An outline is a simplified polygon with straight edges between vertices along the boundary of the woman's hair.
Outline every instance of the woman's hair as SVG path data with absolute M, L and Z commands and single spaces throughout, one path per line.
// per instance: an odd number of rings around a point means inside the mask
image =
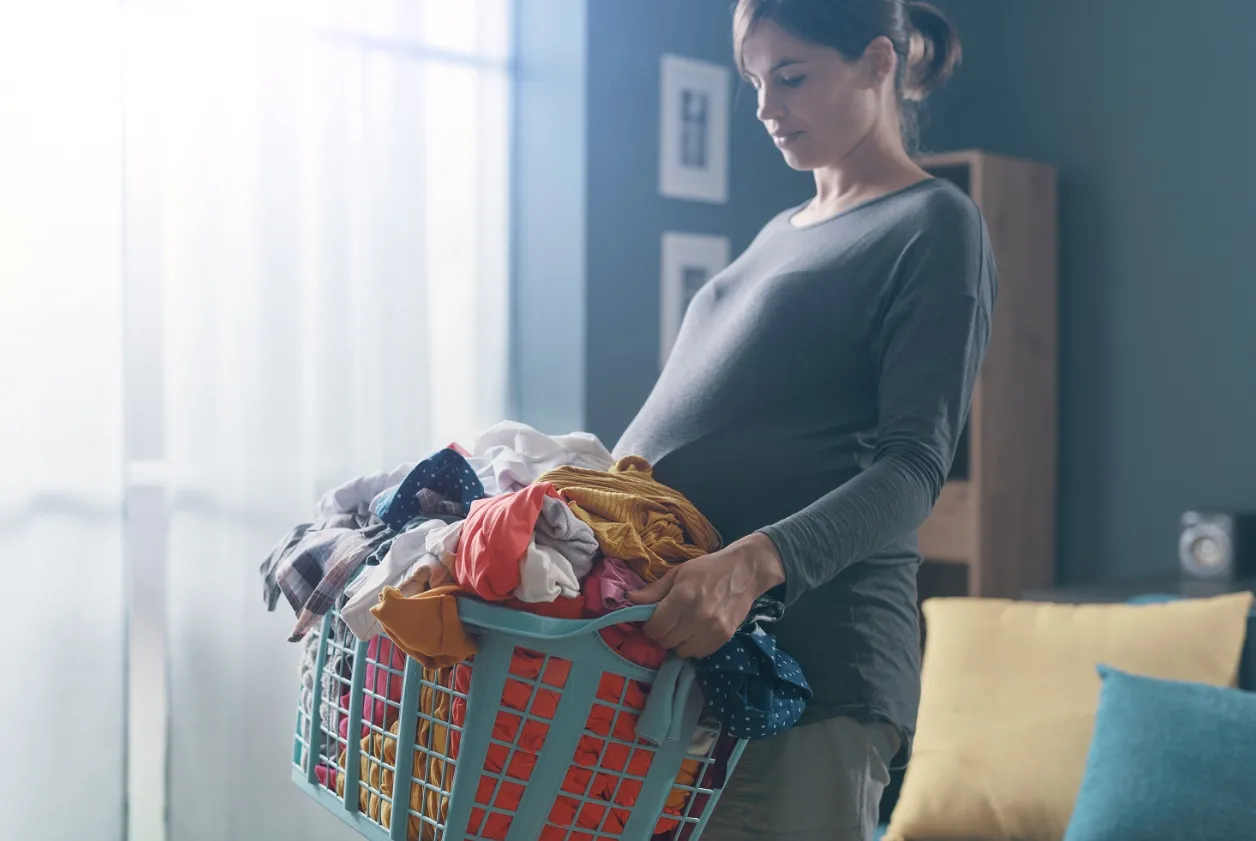
M 770 21 L 798 38 L 835 49 L 849 61 L 858 60 L 875 38 L 884 36 L 891 42 L 899 58 L 896 84 L 902 115 L 904 142 L 909 150 L 915 146 L 918 130 L 917 108 L 931 92 L 947 80 L 961 59 L 961 46 L 957 34 L 942 13 L 928 3 L 911 0 L 738 0 L 734 13 L 733 36 L 737 68 L 744 73 L 742 49 L 746 38 L 761 22 Z

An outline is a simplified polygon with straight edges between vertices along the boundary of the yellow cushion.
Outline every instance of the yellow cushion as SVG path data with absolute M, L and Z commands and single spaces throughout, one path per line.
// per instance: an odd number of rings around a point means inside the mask
M 913 752 L 886 839 L 1059 841 L 1064 835 L 1082 779 L 1101 687 L 1095 664 L 1102 662 L 1136 674 L 1226 686 L 1235 685 L 1252 594 L 1244 594 L 1152 604 L 1069 605 L 972 598 L 930 599 L 922 606 L 928 635 L 922 673 L 922 694 Z

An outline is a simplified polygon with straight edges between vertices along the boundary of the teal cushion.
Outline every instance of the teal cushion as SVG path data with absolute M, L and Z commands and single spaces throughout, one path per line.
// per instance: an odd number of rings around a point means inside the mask
M 1256 837 L 1256 693 L 1195 683 L 1162 680 L 1133 675 L 1102 664 L 1098 668 L 1103 681 L 1093 736 L 1082 785 L 1064 841 L 1160 841 L 1164 839 L 1231 839 Z

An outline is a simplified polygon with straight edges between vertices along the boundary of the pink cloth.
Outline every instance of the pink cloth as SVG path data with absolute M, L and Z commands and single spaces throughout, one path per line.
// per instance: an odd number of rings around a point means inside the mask
M 597 562 L 584 583 L 584 591 L 586 602 L 586 608 L 592 616 L 602 616 L 615 610 L 631 606 L 626 593 L 646 587 L 644 580 L 623 562 L 615 558 L 604 558 Z
M 616 610 L 632 606 L 627 597 L 627 593 L 645 586 L 644 580 L 619 559 L 604 557 L 597 562 L 584 583 L 585 611 L 592 616 L 601 616 Z M 649 669 L 659 669 L 665 658 L 667 651 L 646 635 L 641 623 L 623 623 L 603 629 L 601 633 L 605 642 L 625 659 Z
M 366 692 L 375 694 L 365 694 L 360 737 L 369 733 L 368 722 L 386 730 L 395 718 L 401 701 L 406 659 L 405 655 L 388 637 L 378 636 L 371 639 L 368 645 L 364 687 Z M 348 720 L 346 716 L 341 719 L 338 730 L 340 737 L 347 740 Z M 341 707 L 348 710 L 351 695 L 346 691 L 340 698 Z
M 364 737 L 370 732 L 368 722 L 387 731 L 398 714 L 402 694 L 406 656 L 388 637 L 376 636 L 368 643 L 364 688 L 366 692 L 364 699 L 361 728 L 359 738 Z M 331 789 L 335 789 L 338 769 L 324 764 L 315 768 L 316 777 L 321 785 Z M 339 705 L 346 712 L 341 714 L 338 726 L 338 736 L 347 743 L 349 722 L 347 713 L 351 700 L 349 691 L 340 696 Z

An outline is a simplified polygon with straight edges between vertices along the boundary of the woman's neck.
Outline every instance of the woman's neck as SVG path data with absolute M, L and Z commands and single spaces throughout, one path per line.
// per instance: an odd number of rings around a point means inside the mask
M 897 126 L 876 126 L 845 156 L 835 164 L 816 169 L 813 174 L 816 186 L 816 195 L 812 202 L 814 210 L 826 213 L 837 213 L 847 208 L 884 194 L 898 190 L 924 178 L 927 174 L 916 165 L 905 151 L 897 135 L 889 137 L 889 130 L 899 131 Z

